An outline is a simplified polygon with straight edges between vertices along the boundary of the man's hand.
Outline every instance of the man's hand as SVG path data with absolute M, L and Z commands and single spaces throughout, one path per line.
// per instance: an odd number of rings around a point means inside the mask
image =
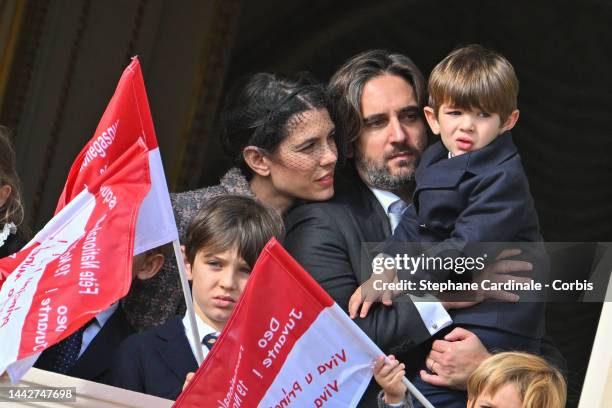
M 486 267 L 482 273 L 478 275 L 475 281 L 480 288 L 478 292 L 475 300 L 479 302 L 485 299 L 493 299 L 510 302 L 517 302 L 521 298 L 513 293 L 502 290 L 492 291 L 494 290 L 482 290 L 482 281 L 487 280 L 494 284 L 502 284 L 513 281 L 519 283 L 530 283 L 533 279 L 520 276 L 512 275 L 512 273 L 523 272 L 528 272 L 532 271 L 533 267 L 531 263 L 524 261 L 506 259 L 520 254 L 522 250 L 516 249 L 505 249 L 496 257 L 496 261 Z
M 516 302 L 521 298 L 516 294 L 502 290 L 482 290 L 482 282 L 487 279 L 493 284 L 501 284 L 512 281 L 523 283 L 529 283 L 533 280 L 530 278 L 513 275 L 515 273 L 532 271 L 533 267 L 531 263 L 524 261 L 506 259 L 518 255 L 522 252 L 518 249 L 505 249 L 497 256 L 495 262 L 489 264 L 475 280 L 479 287 L 478 291 L 469 291 L 435 294 L 439 299 L 441 303 L 446 310 L 466 308 L 473 306 L 487 299 L 492 299 L 510 302 Z M 359 317 L 365 318 L 374 303 L 380 301 L 387 306 L 392 306 L 392 299 L 406 292 L 401 291 L 379 290 L 374 289 L 374 282 L 379 281 L 377 287 L 381 287 L 388 282 L 398 283 L 396 269 L 386 269 L 381 273 L 372 273 L 371 277 L 358 288 L 350 298 L 348 308 L 349 316 L 354 319 L 359 311 Z M 378 256 L 388 256 L 383 253 Z
M 518 255 L 522 252 L 518 249 L 504 249 L 496 258 L 495 262 L 490 264 L 473 280 L 478 286 L 478 290 L 474 291 L 461 291 L 449 293 L 438 293 L 436 296 L 446 310 L 457 309 L 461 309 L 473 306 L 487 299 L 493 299 L 501 301 L 514 302 L 519 301 L 520 297 L 514 293 L 502 290 L 482 290 L 482 281 L 487 280 L 494 284 L 503 284 L 512 281 L 519 283 L 530 283 L 533 279 L 525 277 L 513 275 L 513 273 L 524 272 L 529 272 L 534 268 L 530 262 L 506 259 Z
M 421 378 L 426 382 L 436 386 L 445 387 L 462 390 L 466 389 L 468 378 L 483 360 L 491 355 L 484 346 L 475 334 L 467 330 L 458 327 L 445 336 L 443 340 L 437 340 L 433 342 L 432 348 L 426 360 L 426 365 L 433 374 L 429 374 L 424 370 L 419 371 Z

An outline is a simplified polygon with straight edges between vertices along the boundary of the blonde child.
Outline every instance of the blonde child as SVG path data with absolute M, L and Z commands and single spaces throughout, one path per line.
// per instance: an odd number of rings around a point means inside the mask
M 544 359 L 532 354 L 516 352 L 504 352 L 492 356 L 482 362 L 468 380 L 468 408 L 482 408 L 486 407 L 507 408 L 565 408 L 566 396 L 566 383 L 560 372 L 548 364 Z
M 566 383 L 561 373 L 540 357 L 532 354 L 517 352 L 503 352 L 491 356 L 482 362 L 469 378 L 467 385 L 467 391 L 468 397 L 467 408 L 565 408 L 566 394 Z M 406 394 L 407 388 L 402 382 L 405 367 L 390 355 L 389 360 L 385 365 L 384 356 L 377 360 L 374 369 L 375 379 L 383 390 L 379 396 L 379 408 L 398 407 L 410 407 L 410 397 Z

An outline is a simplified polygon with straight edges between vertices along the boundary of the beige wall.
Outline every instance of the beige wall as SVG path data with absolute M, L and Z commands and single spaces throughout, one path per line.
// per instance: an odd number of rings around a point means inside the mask
M 143 407 L 152 408 L 170 408 L 174 401 L 164 399 L 93 382 L 32 368 L 26 374 L 17 386 L 38 388 L 53 387 L 76 387 L 76 402 L 49 402 L 45 401 L 35 402 L 18 402 L 10 401 L 10 407 L 46 407 L 53 408 L 58 407 L 77 408 L 139 408 Z M 0 377 L 0 387 L 12 387 L 7 377 Z M 0 405 L 8 401 L 0 399 Z
M 605 302 L 602 311 L 596 336 L 591 354 L 590 360 L 581 395 L 579 408 L 612 408 L 612 302 Z M 608 289 L 608 299 L 612 292 L 612 281 L 610 281 L 610 285 Z

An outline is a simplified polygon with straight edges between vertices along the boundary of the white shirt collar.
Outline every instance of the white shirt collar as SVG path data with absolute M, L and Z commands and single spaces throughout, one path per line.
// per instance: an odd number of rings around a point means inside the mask
M 83 333 L 82 341 L 81 346 L 79 353 L 79 357 L 83 354 L 90 344 L 102 329 L 103 327 L 115 312 L 119 306 L 119 302 L 115 302 L 106 309 L 97 314 L 92 320 L 90 324 L 86 327 Z
M 373 193 L 385 211 L 388 217 L 389 215 L 389 206 L 401 198 L 400 197 L 391 192 L 384 190 L 379 189 L 370 187 L 368 187 Z
M 195 313 L 197 327 L 200 338 L 200 343 L 206 335 L 217 332 L 219 332 L 207 324 Z M 190 339 L 192 335 L 191 327 L 187 312 L 182 320 L 184 326 L 186 331 L 186 334 Z
M 213 328 L 207 324 L 196 314 L 195 315 L 197 328 L 200 339 L 199 344 L 202 349 L 202 351 L 205 358 L 208 353 L 208 349 L 202 342 L 205 336 L 212 333 L 216 333 L 218 331 Z M 186 313 L 182 320 L 183 325 L 185 329 L 185 334 L 187 337 L 191 349 L 194 356 L 197 355 L 193 343 L 193 337 L 190 323 L 189 318 L 187 312 Z
M 110 307 L 99 313 L 95 316 L 95 318 L 100 327 L 103 327 L 111 316 L 112 316 L 117 309 L 119 305 L 119 302 L 114 302 Z

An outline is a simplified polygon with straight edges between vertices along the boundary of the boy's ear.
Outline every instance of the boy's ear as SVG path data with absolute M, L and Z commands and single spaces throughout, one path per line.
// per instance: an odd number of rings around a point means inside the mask
M 184 245 L 181 245 L 181 250 L 183 257 L 183 259 L 185 264 L 186 274 L 189 281 L 192 281 L 193 279 L 192 271 L 192 267 L 187 258 Z
M 425 105 L 424 110 L 425 117 L 431 129 L 434 134 L 439 135 L 440 133 L 440 128 L 439 123 L 434 110 L 431 106 L 426 106 Z
M 270 174 L 270 169 L 264 153 L 262 150 L 254 146 L 246 146 L 243 151 L 243 157 L 246 163 L 252 170 L 252 171 L 261 176 L 266 177 Z
M 514 109 L 516 110 L 512 111 L 501 128 L 501 132 L 500 133 L 511 130 L 515 125 L 517 122 L 519 118 L 519 109 Z
M 12 189 L 10 185 L 6 184 L 1 186 L 0 187 L 0 207 L 1 207 L 5 204 L 9 197 L 12 191 Z
M 134 266 L 138 269 L 133 272 L 135 277 L 140 280 L 146 280 L 150 279 L 156 275 L 159 271 L 163 265 L 165 258 L 163 254 L 159 253 L 154 253 L 156 254 L 147 255 L 143 262 Z

